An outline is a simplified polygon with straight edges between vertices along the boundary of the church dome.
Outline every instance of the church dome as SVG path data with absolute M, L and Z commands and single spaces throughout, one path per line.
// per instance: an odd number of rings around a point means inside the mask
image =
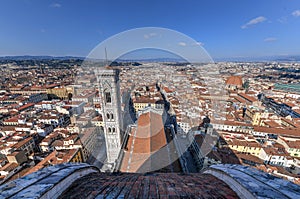
M 242 78 L 241 76 L 232 76 L 228 77 L 226 81 L 226 85 L 230 85 L 234 86 L 241 87 L 243 83 Z
M 0 198 L 171 198 L 271 198 L 299 198 L 300 192 L 300 186 L 288 181 L 270 175 L 256 169 L 240 165 L 234 165 L 226 164 L 214 165 L 210 167 L 202 173 L 193 173 L 191 174 L 179 173 L 101 173 L 96 167 L 86 164 L 69 164 L 64 164 L 47 167 L 36 172 L 7 183 L 0 186 Z

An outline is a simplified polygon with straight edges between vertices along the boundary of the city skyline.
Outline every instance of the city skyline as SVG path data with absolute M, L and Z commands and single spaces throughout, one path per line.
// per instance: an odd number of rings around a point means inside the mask
M 130 29 L 145 27 L 161 27 L 171 29 L 183 33 L 197 41 L 197 44 L 206 49 L 213 59 L 218 59 L 273 56 L 288 56 L 299 55 L 299 40 L 298 36 L 300 31 L 300 3 L 295 1 L 247 1 L 241 2 L 232 0 L 224 2 L 214 1 L 189 1 L 184 3 L 163 1 L 164 3 L 156 1 L 146 2 L 132 1 L 122 2 L 112 1 L 103 3 L 94 1 L 84 2 L 52 1 L 4 1 L 0 9 L 0 24 L 2 28 L 0 35 L 0 56 L 42 55 L 63 56 L 76 56 L 85 57 L 97 45 L 111 36 Z M 180 48 L 186 48 L 189 44 L 182 42 L 172 44 Z M 149 39 L 154 35 L 146 35 L 144 39 Z
M 91 1 L 73 0 L 3 0 L 0 7 L 0 127 L 0 198 L 275 198 L 300 198 L 300 1 L 292 0 L 229 0 L 225 1 L 215 0 L 165 0 Z

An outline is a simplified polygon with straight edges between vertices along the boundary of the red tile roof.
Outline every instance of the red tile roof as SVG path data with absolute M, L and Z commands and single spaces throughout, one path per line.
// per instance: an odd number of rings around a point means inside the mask
M 21 111 L 27 108 L 32 107 L 36 104 L 32 103 L 29 103 L 27 104 L 22 106 L 17 109 L 17 110 Z
M 300 129 L 296 128 L 295 129 L 279 128 L 272 128 L 266 127 L 254 126 L 254 131 L 258 132 L 262 132 L 270 134 L 275 134 L 285 136 L 300 137 Z
M 12 147 L 18 149 L 20 148 L 24 145 L 28 143 L 32 140 L 34 139 L 31 137 L 29 137 L 17 143 Z
M 229 85 L 242 86 L 243 82 L 242 81 L 242 77 L 240 76 L 233 76 L 229 77 L 226 81 L 226 84 Z
M 122 198 L 225 198 L 229 199 L 238 198 L 235 192 L 227 185 L 222 181 L 211 175 L 198 173 L 190 174 L 163 173 L 145 174 L 130 174 L 120 173 L 116 174 L 100 173 L 97 174 L 93 173 L 76 180 L 60 198 L 97 198 L 97 196 L 105 197 Z
M 257 99 L 253 97 L 243 93 L 239 93 L 238 95 L 242 97 L 244 99 L 250 102 L 254 102 L 258 100 Z
M 163 147 L 167 145 L 167 142 L 162 119 L 162 116 L 151 111 L 141 115 L 138 120 L 137 124 L 137 128 L 132 128 L 131 134 L 129 136 L 127 143 L 125 147 L 126 151 L 124 153 L 124 157 L 122 161 L 121 170 L 122 171 L 136 172 L 144 163 L 151 155 Z

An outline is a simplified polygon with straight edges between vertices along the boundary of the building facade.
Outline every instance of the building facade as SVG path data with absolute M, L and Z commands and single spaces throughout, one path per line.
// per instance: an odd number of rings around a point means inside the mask
M 102 113 L 104 125 L 104 132 L 106 144 L 107 158 L 107 163 L 114 165 L 118 157 L 121 146 L 123 135 L 122 131 L 121 106 L 120 97 L 119 74 L 119 70 L 110 68 L 102 68 L 99 70 L 97 70 L 97 78 L 99 85 L 99 93 L 100 101 L 102 109 Z

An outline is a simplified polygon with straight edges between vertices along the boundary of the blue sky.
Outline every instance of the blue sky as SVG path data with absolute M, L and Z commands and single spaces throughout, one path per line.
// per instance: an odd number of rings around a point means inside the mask
M 148 27 L 160 27 L 172 29 L 181 32 L 202 43 L 204 47 L 213 58 L 234 57 L 252 57 L 276 55 L 300 55 L 300 0 L 294 0 L 184 0 L 111 0 L 107 1 L 97 0 L 84 1 L 68 0 L 53 1 L 27 0 L 2 0 L 0 6 L 0 55 L 47 55 L 62 56 L 66 55 L 81 56 L 87 56 L 90 51 L 102 41 L 120 32 L 133 28 Z

